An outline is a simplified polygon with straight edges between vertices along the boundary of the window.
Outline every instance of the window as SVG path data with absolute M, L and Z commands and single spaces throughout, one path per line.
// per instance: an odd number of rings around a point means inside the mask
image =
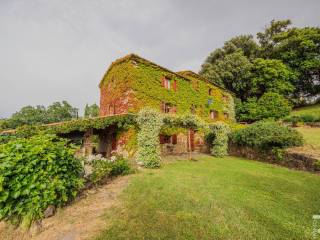
M 211 96 L 213 94 L 213 90 L 211 88 L 208 90 L 208 94 Z
M 177 111 L 177 107 L 169 103 L 161 102 L 161 112 L 166 113 L 176 113 Z
M 227 119 L 229 118 L 229 114 L 225 112 L 224 114 L 224 118 Z
M 165 135 L 159 135 L 160 143 L 161 144 L 171 144 L 176 145 L 177 143 L 177 135 L 175 134 L 171 135 L 173 136 Z
M 209 107 L 213 102 L 213 99 L 208 99 L 208 103 Z
M 218 118 L 218 112 L 214 110 L 211 110 L 210 113 L 210 118 L 213 120 Z
M 175 92 L 177 89 L 177 82 L 176 80 L 172 80 L 168 77 L 163 77 L 162 80 L 162 86 L 167 89 L 169 90 L 173 89 Z

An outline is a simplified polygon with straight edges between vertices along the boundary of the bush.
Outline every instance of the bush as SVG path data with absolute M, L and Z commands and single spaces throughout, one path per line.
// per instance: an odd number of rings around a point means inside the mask
M 305 123 L 320 122 L 320 116 L 318 116 L 310 114 L 303 114 L 299 115 L 295 115 L 287 117 L 282 120 L 285 122 L 290 122 L 294 125 L 296 126 L 299 122 Z
M 5 144 L 0 145 L 0 219 L 8 221 L 17 224 L 22 223 L 24 227 L 28 227 L 34 220 L 42 218 L 44 210 L 50 205 L 61 206 L 76 196 L 78 190 L 82 185 L 81 175 L 82 169 L 81 162 L 74 157 L 75 148 L 68 144 L 67 140 L 58 138 L 54 135 L 37 135 L 28 139 L 22 138 L 11 141 Z
M 113 157 L 111 160 L 103 158 L 102 159 L 94 160 L 92 163 L 93 170 L 91 175 L 90 176 L 90 180 L 95 184 L 96 184 L 107 178 L 114 176 L 129 174 L 131 171 L 131 169 L 127 160 L 121 157 L 117 156 L 118 157 Z
M 303 143 L 303 138 L 301 134 L 295 130 L 290 128 L 271 121 L 260 121 L 262 122 L 257 122 L 245 128 L 238 130 L 233 133 L 231 138 L 233 143 L 242 146 L 246 146 L 262 150 L 269 150 L 275 148 L 283 148 L 295 146 L 301 146 Z
M 263 95 L 257 101 L 256 98 L 251 98 L 246 102 L 237 104 L 237 116 L 238 120 L 252 122 L 270 118 L 277 120 L 286 116 L 290 113 L 291 107 L 289 103 L 281 94 L 268 92 Z

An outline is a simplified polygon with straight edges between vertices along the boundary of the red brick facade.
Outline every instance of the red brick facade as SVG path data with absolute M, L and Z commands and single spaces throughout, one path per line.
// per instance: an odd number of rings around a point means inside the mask
M 128 113 L 129 109 L 133 104 L 134 103 L 133 90 L 128 90 L 120 95 L 114 95 L 111 88 L 105 87 L 101 87 L 100 90 L 100 116 L 106 116 L 118 114 Z

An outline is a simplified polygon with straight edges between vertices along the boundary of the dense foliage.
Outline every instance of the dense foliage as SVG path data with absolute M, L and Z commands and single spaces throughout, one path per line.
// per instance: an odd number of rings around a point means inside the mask
M 161 159 L 160 154 L 160 148 L 159 135 L 161 127 L 163 123 L 162 117 L 160 113 L 152 109 L 147 108 L 141 110 L 138 115 L 136 120 L 138 124 L 139 128 L 137 139 L 138 145 L 137 160 L 143 163 L 144 166 L 148 168 L 155 168 L 160 167 L 160 163 Z
M 98 117 L 99 115 L 99 106 L 96 104 L 94 104 L 90 105 L 86 104 L 84 112 L 84 116 L 85 118 L 94 117 Z
M 213 135 L 214 135 L 213 138 L 212 144 L 209 145 L 213 145 L 212 146 L 210 150 L 211 154 L 218 157 L 226 156 L 228 153 L 228 142 L 230 131 L 230 129 L 228 125 L 222 122 L 217 122 L 217 123 L 210 125 L 210 129 Z
M 208 56 L 201 68 L 200 74 L 220 86 L 226 88 L 231 91 L 244 103 L 248 102 L 252 103 L 268 92 L 277 93 L 290 100 L 296 106 L 304 102 L 313 101 L 319 97 L 320 89 L 320 27 L 289 28 L 290 23 L 289 19 L 284 21 L 272 21 L 265 31 L 257 34 L 258 41 L 257 43 L 251 35 L 244 35 L 235 37 L 225 43 L 223 47 L 215 50 Z
M 36 135 L 30 138 L 20 138 L 9 142 L 5 144 L 0 145 L 0 218 L 18 224 L 22 222 L 23 226 L 28 227 L 32 221 L 43 217 L 43 212 L 49 205 L 60 206 L 66 203 L 76 196 L 78 190 L 82 185 L 82 181 L 80 175 L 82 171 L 82 167 L 80 161 L 74 157 L 75 148 L 68 144 L 67 140 L 61 139 L 53 135 Z
M 301 146 L 303 143 L 303 138 L 301 134 L 295 130 L 291 128 L 278 124 L 280 123 L 269 121 L 260 121 L 238 130 L 233 133 L 231 138 L 233 143 L 242 146 L 246 146 L 254 148 L 260 150 L 268 150 L 276 148 L 283 148 L 295 146 Z
M 316 116 L 317 115 L 307 114 L 302 114 L 300 115 L 295 115 L 289 116 L 283 119 L 284 122 L 290 122 L 294 125 L 296 125 L 298 123 L 309 123 L 320 122 L 320 115 Z
M 115 62 L 114 62 L 103 79 L 100 84 L 101 89 L 105 102 L 116 103 L 124 93 L 130 98 L 129 112 L 137 112 L 142 108 L 146 106 L 156 109 L 160 109 L 160 106 L 164 103 L 170 106 L 171 111 L 181 115 L 193 112 L 197 115 L 206 120 L 210 120 L 210 111 L 213 110 L 217 111 L 216 119 L 220 121 L 225 121 L 227 122 L 234 121 L 234 107 L 232 94 L 204 80 L 198 75 L 189 71 L 175 73 L 146 60 L 134 55 L 130 55 Z M 171 89 L 165 89 L 161 82 L 164 77 L 170 79 L 171 85 Z M 225 118 L 224 112 L 228 114 L 228 118 Z M 114 89 L 111 92 L 106 89 Z M 173 85 L 177 86 L 174 89 Z
M 129 164 L 127 160 L 120 156 L 109 159 L 101 159 L 95 160 L 91 163 L 92 167 L 92 173 L 90 176 L 90 180 L 95 184 L 96 184 L 103 180 L 114 176 L 123 175 L 130 173 L 131 169 Z
M 43 124 L 70 120 L 78 117 L 78 109 L 73 107 L 66 101 L 62 101 L 62 103 L 56 102 L 46 108 L 43 106 L 39 105 L 35 107 L 31 106 L 25 106 L 19 111 L 15 113 L 9 118 L 4 121 L 2 119 L 2 124 L 0 125 L 0 129 L 14 128 L 25 125 L 30 125 Z
M 258 100 L 254 97 L 255 98 L 250 98 L 244 102 L 239 101 L 236 107 L 237 117 L 239 121 L 243 121 L 252 122 L 268 118 L 272 118 L 277 120 L 286 116 L 291 112 L 291 106 L 288 100 L 281 95 L 277 93 L 268 92 L 263 95 Z

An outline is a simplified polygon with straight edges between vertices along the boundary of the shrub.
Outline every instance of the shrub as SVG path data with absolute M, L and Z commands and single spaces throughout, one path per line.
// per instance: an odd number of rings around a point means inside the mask
M 163 120 L 160 113 L 153 109 L 147 108 L 140 111 L 136 120 L 138 124 L 139 128 L 137 139 L 138 146 L 137 159 L 140 163 L 141 161 L 145 167 L 150 168 L 156 168 L 160 167 L 160 163 L 161 159 L 160 154 L 160 148 L 159 135 L 161 127 L 163 123 Z
M 16 224 L 22 223 L 24 227 L 28 227 L 32 221 L 43 217 L 43 212 L 49 205 L 60 206 L 67 202 L 76 196 L 78 190 L 82 185 L 82 181 L 80 175 L 82 171 L 81 163 L 74 156 L 75 148 L 68 144 L 67 140 L 58 138 L 54 135 L 37 135 L 28 139 L 24 138 L 17 139 L 4 144 L 0 145 L 0 219 L 9 221 Z
M 268 92 L 261 96 L 258 100 L 255 98 L 250 98 L 245 102 L 242 103 L 240 102 L 237 103 L 237 119 L 241 121 L 245 121 L 252 122 L 270 118 L 277 120 L 286 116 L 290 113 L 291 107 L 289 103 L 281 94 Z
M 118 156 L 117 157 L 113 156 L 111 160 L 103 158 L 96 160 L 95 159 L 92 163 L 93 170 L 91 175 L 90 176 L 90 180 L 95 184 L 96 184 L 107 178 L 114 176 L 129 174 L 131 171 L 131 169 L 127 160 L 122 157 Z
M 309 114 L 303 114 L 299 116 L 301 117 L 300 118 L 303 122 L 307 123 L 314 122 L 318 122 L 320 120 L 317 116 Z
M 294 146 L 301 146 L 303 143 L 303 138 L 301 134 L 295 130 L 285 126 L 283 126 L 275 122 L 269 121 L 260 121 L 262 122 L 257 122 L 245 128 L 238 130 L 233 133 L 231 138 L 234 143 L 238 145 L 247 146 L 263 150 L 267 150 L 275 148 L 284 148 Z

